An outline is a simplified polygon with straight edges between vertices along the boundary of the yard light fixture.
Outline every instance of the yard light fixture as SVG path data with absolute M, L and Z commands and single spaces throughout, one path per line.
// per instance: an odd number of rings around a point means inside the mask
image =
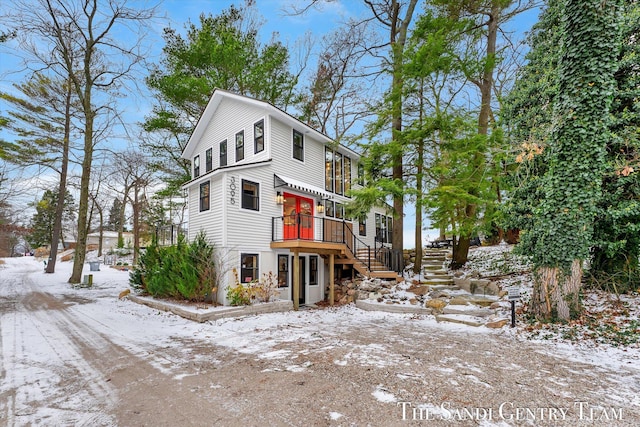
M 323 203 L 320 201 L 318 201 L 316 206 L 316 210 L 318 214 L 320 214 L 324 213 L 325 208 Z
M 276 204 L 279 205 L 283 205 L 284 203 L 284 197 L 282 193 L 278 191 L 276 197 Z

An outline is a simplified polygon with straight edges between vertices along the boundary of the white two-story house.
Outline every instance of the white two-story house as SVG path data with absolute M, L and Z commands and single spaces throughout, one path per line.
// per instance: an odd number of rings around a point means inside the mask
M 268 103 L 222 90 L 215 90 L 182 154 L 192 162 L 192 179 L 183 186 L 187 190 L 189 216 L 188 237 L 190 241 L 202 230 L 219 251 L 223 251 L 229 273 L 225 286 L 236 282 L 231 270 L 235 269 L 242 284 L 257 280 L 265 273 L 272 272 L 277 278 L 281 298 L 293 299 L 295 306 L 317 302 L 326 298 L 325 290 L 335 277 L 358 273 L 366 275 L 394 279 L 398 276 L 384 265 L 393 221 L 383 208 L 374 208 L 364 221 L 345 219 L 344 208 L 349 199 L 347 191 L 359 185 L 359 155 L 306 125 L 292 116 Z M 226 304 L 226 291 L 218 292 L 219 302 Z

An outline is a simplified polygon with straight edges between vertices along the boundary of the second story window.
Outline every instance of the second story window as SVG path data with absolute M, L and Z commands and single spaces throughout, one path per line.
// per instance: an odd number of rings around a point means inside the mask
M 293 129 L 293 157 L 298 160 L 304 161 L 304 139 L 303 134 Z
M 351 170 L 351 165 L 352 163 L 350 158 L 346 156 L 345 155 L 343 159 L 344 167 L 344 194 L 347 195 L 351 188 L 352 175 Z
M 244 131 L 240 131 L 242 132 L 237 133 L 235 137 L 235 160 L 236 162 L 240 161 L 244 159 Z
M 364 174 L 365 176 L 364 169 L 364 164 L 361 162 L 358 163 L 357 172 L 357 183 L 362 186 L 364 186 L 365 181 Z
M 223 140 L 225 141 L 220 142 L 219 146 L 220 158 L 220 167 L 228 165 L 227 164 L 227 140 Z
M 327 147 L 325 150 L 325 190 L 330 192 L 334 192 L 334 174 L 333 155 L 333 151 Z
M 199 155 L 197 156 L 195 156 L 193 162 L 193 177 L 195 178 L 199 176 L 200 174 L 200 160 Z
M 207 149 L 205 154 L 206 162 L 206 172 L 210 172 L 211 171 L 213 167 L 212 152 L 212 148 L 208 148 L 210 149 Z
M 359 235 L 362 236 L 366 236 L 366 218 L 364 218 L 359 220 Z
M 264 151 L 264 120 L 260 120 L 260 121 L 254 124 L 254 153 L 258 153 Z
M 344 191 L 343 190 L 343 183 L 344 185 L 343 176 L 343 165 L 342 156 L 339 152 L 334 154 L 335 172 L 335 193 L 342 195 Z
M 259 211 L 259 184 L 254 182 L 242 179 L 242 208 L 257 211 Z

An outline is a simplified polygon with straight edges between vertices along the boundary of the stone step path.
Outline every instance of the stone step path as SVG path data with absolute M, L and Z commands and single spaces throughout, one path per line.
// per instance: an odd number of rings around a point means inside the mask
M 449 273 L 445 265 L 451 253 L 449 249 L 425 249 L 422 261 L 423 273 L 421 285 L 427 285 L 431 290 L 430 294 L 433 302 L 429 304 L 433 310 L 437 321 L 441 322 L 458 323 L 470 326 L 477 327 L 488 324 L 492 327 L 497 327 L 489 319 L 496 314 L 496 310 L 488 307 L 497 302 L 494 298 L 475 297 L 473 290 L 468 288 L 465 283 L 463 288 L 457 284 L 455 279 Z M 504 322 L 500 321 L 497 326 L 501 327 Z M 460 295 L 467 292 L 473 295 Z
M 391 312 L 421 314 L 432 314 L 438 322 L 456 323 L 474 327 L 501 328 L 509 321 L 504 316 L 509 304 L 491 287 L 496 285 L 487 280 L 462 277 L 453 277 L 449 272 L 446 265 L 451 256 L 449 249 L 433 249 L 427 248 L 423 254 L 421 275 L 411 282 L 405 282 L 394 285 L 383 285 L 370 282 L 357 284 L 356 288 L 358 292 L 355 301 L 358 307 L 365 310 L 378 310 Z M 414 294 L 415 298 L 407 297 L 405 291 Z M 399 292 L 395 292 L 396 287 Z

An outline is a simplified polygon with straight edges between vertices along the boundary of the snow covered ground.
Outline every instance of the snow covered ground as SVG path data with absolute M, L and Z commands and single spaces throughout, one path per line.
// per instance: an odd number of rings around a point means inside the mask
M 198 324 L 118 297 L 119 292 L 128 288 L 128 273 L 102 265 L 93 275 L 93 288 L 72 287 L 67 283 L 72 263 L 58 262 L 56 274 L 44 274 L 42 261 L 26 257 L 3 260 L 0 270 L 0 425 L 149 425 L 156 416 L 166 425 L 186 419 L 191 426 L 211 415 L 205 408 L 186 413 L 160 406 L 149 408 L 151 398 L 127 405 L 143 408 L 135 411 L 121 408 L 123 399 L 153 375 L 153 387 L 143 389 L 152 396 L 161 384 L 170 397 L 195 380 L 198 385 L 185 389 L 187 398 L 197 389 L 204 404 L 216 406 L 217 425 L 406 425 L 407 418 L 428 414 L 446 425 L 458 420 L 460 426 L 471 420 L 480 425 L 640 425 L 640 350 L 637 345 L 616 346 L 591 340 L 573 342 L 554 331 L 552 339 L 533 335 L 526 325 L 496 330 L 435 322 L 433 317 L 362 311 L 351 305 L 329 309 L 267 314 Z M 545 407 L 568 408 L 564 419 L 553 423 L 541 417 Z M 307 407 L 291 405 L 291 399 L 308 394 Z M 585 401 L 598 417 L 583 417 L 581 403 Z M 515 407 L 530 409 L 526 419 L 516 418 Z M 102 353 L 109 354 L 113 366 L 104 366 Z M 479 413 L 479 407 L 492 407 L 494 414 Z M 138 422 L 133 417 L 147 410 L 147 418 Z M 253 381 L 243 389 L 244 377 Z M 244 404 L 248 412 L 237 410 Z

